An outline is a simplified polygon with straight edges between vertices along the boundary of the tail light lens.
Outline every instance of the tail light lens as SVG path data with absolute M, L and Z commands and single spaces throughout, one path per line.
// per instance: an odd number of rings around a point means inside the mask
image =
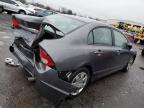
M 18 28 L 19 28 L 20 24 L 19 24 L 18 20 L 14 19 L 12 19 L 12 28 L 15 28 L 13 29 Z
M 46 65 L 47 65 L 52 68 L 53 67 L 55 67 L 55 63 L 54 62 L 50 57 L 49 55 L 48 57 L 48 55 L 45 51 L 40 48 L 39 47 L 40 54 L 40 58 L 42 63 Z

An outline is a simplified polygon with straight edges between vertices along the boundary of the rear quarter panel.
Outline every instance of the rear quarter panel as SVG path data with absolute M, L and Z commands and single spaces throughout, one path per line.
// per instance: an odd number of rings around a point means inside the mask
M 56 68 L 60 71 L 64 71 L 73 70 L 85 64 L 89 63 L 89 59 L 88 52 L 89 54 L 87 42 L 87 37 L 89 33 L 89 32 L 94 25 L 90 24 L 88 24 L 71 33 L 60 39 L 50 40 L 45 40 L 40 43 L 40 46 L 48 53 L 55 63 L 56 64 Z
M 87 40 L 89 32 L 94 28 L 98 26 L 106 26 L 105 24 L 92 22 L 93 23 L 89 23 L 78 29 L 69 34 L 68 34 L 64 37 L 60 39 L 50 40 L 45 40 L 38 44 L 50 55 L 51 59 L 52 58 L 56 65 L 56 68 L 60 71 L 67 71 L 74 70 L 80 67 L 85 65 L 89 65 L 92 66 L 90 54 L 88 54 L 92 52 L 91 51 L 90 45 L 87 44 Z

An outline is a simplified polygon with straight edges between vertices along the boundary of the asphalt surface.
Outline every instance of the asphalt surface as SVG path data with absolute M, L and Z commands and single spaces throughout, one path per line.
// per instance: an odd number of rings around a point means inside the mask
M 74 99 L 68 100 L 62 103 L 61 107 L 59 108 L 144 108 L 144 70 L 142 70 L 138 67 L 144 67 L 144 59 L 140 54 L 140 46 L 134 46 L 138 53 L 136 60 L 133 66 L 129 72 L 128 73 L 118 72 L 109 76 L 94 82 L 94 83 L 90 84 L 86 90 L 79 96 Z M 11 17 L 8 15 L 4 14 L 0 14 L 0 108 L 53 108 L 52 103 L 46 99 L 41 96 L 37 91 L 34 86 L 33 83 L 28 82 L 24 73 L 24 70 L 20 67 L 13 67 L 5 65 L 4 60 L 5 58 L 10 57 L 14 59 L 15 60 L 13 56 L 9 51 L 9 47 L 11 44 L 14 38 L 11 27 Z

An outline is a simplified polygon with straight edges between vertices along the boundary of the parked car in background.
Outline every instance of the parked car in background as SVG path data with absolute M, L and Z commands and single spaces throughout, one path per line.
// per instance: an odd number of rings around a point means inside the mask
M 127 36 L 129 42 L 134 43 L 134 36 L 135 36 L 133 32 L 128 31 L 120 29 L 119 30 Z
M 39 10 L 41 11 L 36 11 L 34 15 L 34 16 L 43 17 L 55 14 L 57 14 L 57 12 L 50 10 Z
M 117 71 L 121 70 L 125 72 L 129 71 L 130 68 L 134 62 L 136 57 L 136 52 L 132 49 L 132 45 L 129 43 L 127 38 L 121 31 L 106 24 L 98 21 L 70 15 L 55 14 L 45 17 L 40 17 L 21 15 L 14 15 L 12 19 L 15 37 L 13 44 L 10 46 L 10 50 L 15 56 L 23 66 L 31 75 L 32 79 L 36 80 L 36 84 L 39 89 L 43 95 L 51 99 L 57 100 L 63 96 L 76 96 L 80 94 L 84 89 L 89 82 L 94 80 L 105 76 Z
M 0 0 L 0 4 L 2 5 L 0 8 L 0 13 L 4 11 L 8 12 L 8 14 L 14 13 L 25 14 L 34 14 L 35 12 L 35 10 L 31 8 L 28 7 L 19 1 L 13 0 Z

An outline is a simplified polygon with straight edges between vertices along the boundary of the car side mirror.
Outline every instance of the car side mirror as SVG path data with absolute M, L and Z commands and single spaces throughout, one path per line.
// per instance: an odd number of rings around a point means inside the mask
M 132 49 L 132 43 L 127 43 L 127 47 L 129 50 Z

